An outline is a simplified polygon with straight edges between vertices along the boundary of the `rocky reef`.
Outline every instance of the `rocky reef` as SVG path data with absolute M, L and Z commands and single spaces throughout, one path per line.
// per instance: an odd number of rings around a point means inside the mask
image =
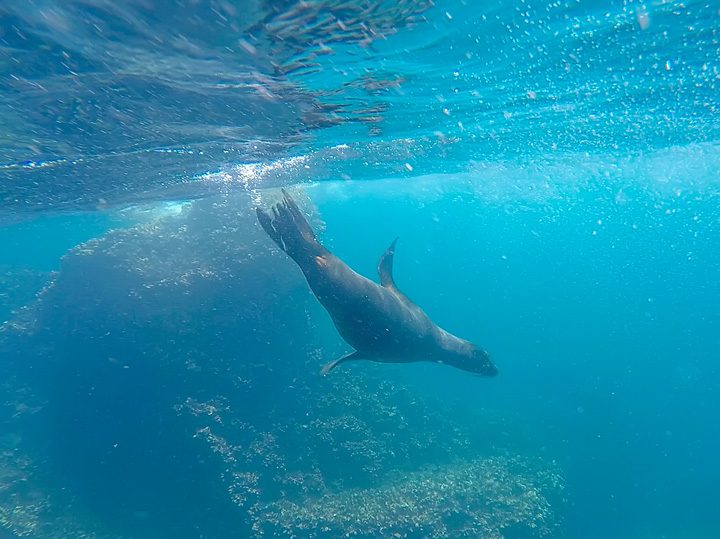
M 561 474 L 553 464 L 529 455 L 516 455 L 510 443 L 497 444 L 486 425 L 503 420 L 491 411 L 477 410 L 474 421 L 465 421 L 432 396 L 415 394 L 375 365 L 362 365 L 319 376 L 320 365 L 345 350 L 330 321 L 309 292 L 297 268 L 273 246 L 255 222 L 252 197 L 273 197 L 272 191 L 198 201 L 172 213 L 89 241 L 68 253 L 52 283 L 0 331 L 4 402 L 0 419 L 7 436 L 0 441 L 0 525 L 17 536 L 123 538 L 180 537 L 543 537 L 559 525 L 555 503 L 562 488 Z M 323 228 L 313 213 L 316 228 Z

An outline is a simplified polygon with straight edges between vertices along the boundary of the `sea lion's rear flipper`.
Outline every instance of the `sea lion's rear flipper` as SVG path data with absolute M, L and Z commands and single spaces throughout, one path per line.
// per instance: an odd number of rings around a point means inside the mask
M 393 270 L 393 260 L 395 248 L 398 238 L 396 238 L 380 258 L 378 265 L 378 269 L 381 285 L 392 292 L 401 299 L 406 302 L 412 304 L 412 301 L 399 290 L 395 284 L 392 272 Z
M 318 256 L 327 252 L 318 241 L 310 225 L 288 192 L 283 189 L 283 201 L 272 207 L 272 215 L 260 208 L 256 209 L 258 220 L 263 228 L 279 247 L 299 263 L 301 258 Z
M 357 351 L 354 351 L 343 356 L 324 365 L 321 371 L 321 375 L 325 376 L 332 370 L 340 364 L 350 360 L 354 360 L 365 359 L 364 355 Z
M 275 242 L 281 249 L 285 250 L 283 243 L 282 243 L 280 235 L 273 225 L 272 219 L 269 214 L 259 207 L 256 208 L 258 220 L 262 227 L 266 232 Z
M 283 200 L 282 205 L 290 214 L 296 228 L 300 233 L 305 241 L 312 242 L 317 242 L 316 237 L 312 228 L 307 220 L 298 207 L 294 200 L 286 190 L 282 188 Z
M 397 290 L 392 274 L 393 266 L 393 259 L 395 246 L 399 238 L 396 238 L 387 249 L 380 257 L 378 265 L 378 270 L 380 281 L 382 286 L 393 290 Z

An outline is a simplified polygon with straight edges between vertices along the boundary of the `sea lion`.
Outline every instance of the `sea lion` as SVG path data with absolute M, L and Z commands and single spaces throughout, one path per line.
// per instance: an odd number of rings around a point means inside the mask
M 379 259 L 378 269 L 381 286 L 355 272 L 339 258 L 331 253 L 317 240 L 313 230 L 290 195 L 283 189 L 283 200 L 272 207 L 272 215 L 260 208 L 256 209 L 259 223 L 276 244 L 294 260 L 302 271 L 313 293 L 330 315 L 339 333 L 355 350 L 325 365 L 321 372 L 325 375 L 340 364 L 352 360 L 370 360 L 379 362 L 400 363 L 427 361 L 445 364 L 480 375 L 495 376 L 498 371 L 485 350 L 440 328 L 422 310 L 399 291 L 393 280 L 392 269 L 396 239 Z

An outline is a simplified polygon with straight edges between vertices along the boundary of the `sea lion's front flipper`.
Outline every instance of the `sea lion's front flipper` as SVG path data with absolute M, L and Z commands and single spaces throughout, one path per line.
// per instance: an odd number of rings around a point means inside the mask
M 378 269 L 381 285 L 392 290 L 397 291 L 397 288 L 394 281 L 392 273 L 393 267 L 393 259 L 395 247 L 398 238 L 396 238 L 380 258 L 378 265 Z
M 337 359 L 330 362 L 323 366 L 321 373 L 324 377 L 327 374 L 341 363 L 352 360 L 366 359 L 364 355 L 357 351 L 353 351 Z

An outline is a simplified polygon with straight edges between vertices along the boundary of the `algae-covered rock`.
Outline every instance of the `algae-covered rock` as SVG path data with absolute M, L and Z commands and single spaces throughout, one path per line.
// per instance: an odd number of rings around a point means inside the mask
M 282 500 L 260 507 L 253 511 L 255 531 L 260 535 L 318 537 L 370 537 L 503 538 L 506 531 L 512 529 L 516 535 L 522 529 L 527 537 L 547 537 L 555 531 L 558 523 L 549 502 L 562 488 L 562 477 L 544 462 L 516 457 L 489 457 L 473 461 L 461 461 L 434 467 L 426 467 L 391 480 L 375 488 L 349 489 L 295 501 Z

